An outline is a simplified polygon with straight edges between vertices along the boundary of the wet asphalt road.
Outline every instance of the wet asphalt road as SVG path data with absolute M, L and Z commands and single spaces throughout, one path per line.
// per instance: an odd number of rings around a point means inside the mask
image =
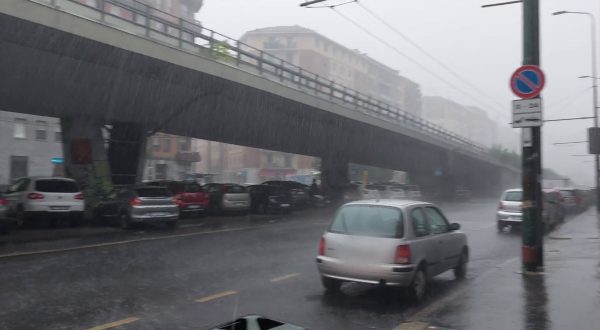
M 404 300 L 402 295 L 362 285 L 348 285 L 343 288 L 344 294 L 335 296 L 324 295 L 314 261 L 320 236 L 328 224 L 332 210 L 308 210 L 280 219 L 233 226 L 182 228 L 174 232 L 130 233 L 128 239 L 134 240 L 150 236 L 163 239 L 89 248 L 73 251 L 0 259 L 0 329 L 85 329 L 121 320 L 126 324 L 118 329 L 205 329 L 243 314 L 259 314 L 314 329 L 392 329 L 450 293 L 466 286 L 477 276 L 493 270 L 495 266 L 520 255 L 520 236 L 512 234 L 497 233 L 494 220 L 496 200 L 440 205 L 451 221 L 461 223 L 463 231 L 467 233 L 471 252 L 468 279 L 462 283 L 454 281 L 451 273 L 443 274 L 432 283 L 431 296 L 424 305 L 414 306 Z M 167 237 L 179 234 L 186 236 Z

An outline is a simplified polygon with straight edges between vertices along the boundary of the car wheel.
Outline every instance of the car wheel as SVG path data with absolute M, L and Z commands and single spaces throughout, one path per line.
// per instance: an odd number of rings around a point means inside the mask
M 468 260 L 468 254 L 466 250 L 463 250 L 460 257 L 459 258 L 457 266 L 454 269 L 454 275 L 457 280 L 463 280 L 466 276 Z
M 425 299 L 427 290 L 427 277 L 423 268 L 424 267 L 419 267 L 413 278 L 412 282 L 409 288 L 409 293 L 413 302 L 417 303 L 421 303 Z
M 83 225 L 83 216 L 75 216 L 70 219 L 69 223 L 71 227 L 79 227 Z
M 28 218 L 27 216 L 21 207 L 20 206 L 16 213 L 16 224 L 18 228 L 22 228 L 23 227 L 27 224 L 28 220 Z
M 222 209 L 220 203 L 215 203 L 213 209 L 213 214 L 216 215 L 221 215 L 222 213 Z
M 337 293 L 339 292 L 341 287 L 342 281 L 335 279 L 323 276 L 321 276 L 322 283 L 327 293 Z
M 256 211 L 260 214 L 265 214 L 267 211 L 267 207 L 265 202 L 263 202 L 258 205 L 258 210 Z
M 502 233 L 503 232 L 505 227 L 502 223 L 498 222 L 497 225 L 497 229 L 499 233 Z
M 130 219 L 128 215 L 125 213 L 121 213 L 119 217 L 119 222 L 120 228 L 125 230 L 130 229 L 132 228 L 132 224 Z

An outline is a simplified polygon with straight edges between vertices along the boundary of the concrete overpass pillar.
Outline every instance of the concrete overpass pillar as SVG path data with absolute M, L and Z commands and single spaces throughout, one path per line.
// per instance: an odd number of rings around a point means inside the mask
M 142 181 L 144 170 L 146 151 L 146 143 L 147 139 L 146 132 L 141 125 L 129 123 L 118 123 L 113 125 L 110 131 L 110 137 L 108 145 L 108 158 L 110 167 L 112 174 L 112 182 L 116 185 L 128 185 L 137 183 Z
M 343 188 L 349 181 L 349 168 L 348 166 L 349 162 L 341 157 L 331 156 L 325 156 L 321 158 L 321 189 L 322 193 L 333 200 L 337 200 L 343 198 Z
M 114 185 L 127 185 L 134 184 L 142 180 L 146 146 L 146 131 L 139 125 L 124 123 L 114 124 L 107 134 L 103 133 L 102 124 L 83 117 L 61 118 L 65 162 L 65 170 L 68 176 L 76 180 L 84 192 L 86 205 L 86 216 L 90 219 L 92 215 L 91 211 L 95 208 L 100 201 L 112 194 Z
M 91 211 L 97 204 L 102 197 L 109 195 L 112 191 L 112 183 L 109 164 L 105 146 L 101 123 L 82 117 L 70 117 L 68 118 L 61 118 L 61 126 L 63 138 L 63 152 L 65 160 L 65 171 L 67 176 L 76 180 L 84 193 L 86 208 L 86 218 L 91 218 Z

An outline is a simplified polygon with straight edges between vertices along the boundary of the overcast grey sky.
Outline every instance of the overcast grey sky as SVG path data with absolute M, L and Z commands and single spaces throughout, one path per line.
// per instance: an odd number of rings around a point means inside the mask
M 310 28 L 350 48 L 355 48 L 396 69 L 403 75 L 419 83 L 424 94 L 445 96 L 466 105 L 476 105 L 486 110 L 491 117 L 506 125 L 510 120 L 510 101 L 516 98 L 509 89 L 508 81 L 511 74 L 521 63 L 521 4 L 481 9 L 481 5 L 502 0 L 359 0 L 363 5 L 370 9 L 455 71 L 463 78 L 485 92 L 489 97 L 482 95 L 450 74 L 384 25 L 372 17 L 355 2 L 335 9 L 367 28 L 372 33 L 382 37 L 403 53 L 450 81 L 458 90 L 428 73 L 420 67 L 351 24 L 331 9 L 308 9 L 298 7 L 302 0 L 205 0 L 205 5 L 197 17 L 207 27 L 237 39 L 246 31 L 262 27 L 295 24 Z M 544 117 L 548 119 L 592 115 L 592 103 L 591 80 L 576 77 L 591 74 L 590 22 L 584 15 L 570 15 L 552 16 L 552 12 L 563 10 L 592 12 L 600 18 L 600 0 L 541 0 L 541 21 L 542 67 L 546 74 L 547 83 L 544 92 Z M 546 123 L 543 128 L 544 165 L 571 177 L 578 183 L 591 185 L 593 181 L 593 168 L 592 157 L 572 157 L 587 152 L 587 145 L 552 146 L 554 142 L 586 140 L 586 127 L 593 125 L 591 120 Z M 328 0 L 329 4 L 344 2 L 344 0 Z

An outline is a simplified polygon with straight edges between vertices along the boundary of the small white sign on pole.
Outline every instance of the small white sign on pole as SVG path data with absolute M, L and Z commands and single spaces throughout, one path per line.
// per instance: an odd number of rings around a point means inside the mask
M 513 108 L 513 115 L 512 126 L 515 128 L 531 127 L 535 127 L 542 126 L 542 103 L 540 98 L 533 99 L 515 100 L 512 102 Z
M 532 136 L 532 132 L 531 128 L 527 127 L 526 127 L 522 129 L 522 146 L 525 147 L 532 147 L 533 145 Z

